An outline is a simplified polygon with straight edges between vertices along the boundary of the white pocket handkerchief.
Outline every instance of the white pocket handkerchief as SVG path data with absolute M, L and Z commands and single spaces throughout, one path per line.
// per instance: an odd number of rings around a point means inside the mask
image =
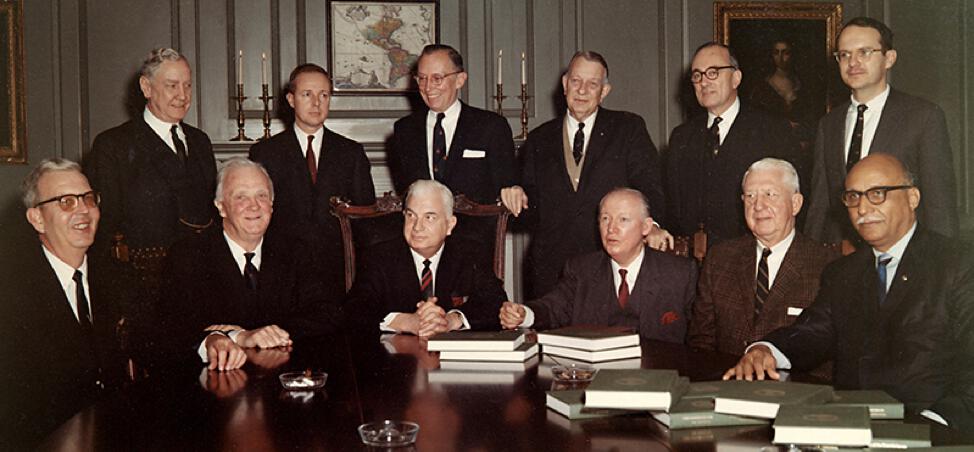
M 803 312 L 803 308 L 793 307 L 788 307 L 787 311 L 787 315 L 790 316 L 798 316 Z
M 485 151 L 482 150 L 466 149 L 463 152 L 463 158 L 485 158 Z

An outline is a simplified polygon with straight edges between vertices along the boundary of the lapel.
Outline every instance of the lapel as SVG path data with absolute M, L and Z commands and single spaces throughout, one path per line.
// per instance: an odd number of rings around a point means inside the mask
M 598 305 L 593 307 L 596 311 L 596 316 L 599 324 L 607 324 L 611 315 L 620 311 L 618 300 L 618 294 L 615 287 L 614 280 L 614 276 L 610 258 L 607 253 L 601 251 L 599 267 L 596 271 L 591 272 L 589 276 L 593 294 Z M 630 289 L 630 306 L 634 301 L 637 287 L 629 288 Z M 642 283 L 640 279 L 646 266 L 645 260 L 637 281 L 636 286 L 638 286 Z
M 880 309 L 881 315 L 884 320 L 897 311 L 899 306 L 910 301 L 918 302 L 921 297 L 913 292 L 919 287 L 917 281 L 923 279 L 922 275 L 923 263 L 928 263 L 936 261 L 926 255 L 924 243 L 925 235 L 918 229 L 908 244 L 901 261 L 898 265 L 895 274 L 886 276 L 893 278 L 893 280 L 884 302 Z
M 392 277 L 393 285 L 392 283 L 393 290 L 398 291 L 399 288 L 407 288 L 413 295 L 412 297 L 406 296 L 400 297 L 416 300 L 421 299 L 421 290 L 419 276 L 413 260 L 411 251 L 404 239 L 399 239 L 398 251 L 395 255 L 395 260 L 389 268 L 396 272 Z M 434 276 L 434 288 L 438 287 L 438 281 L 435 279 L 437 275 Z M 403 281 L 407 283 L 400 286 L 394 281 Z M 415 306 L 411 307 L 415 310 Z
M 294 163 L 291 166 L 292 178 L 296 181 L 305 181 L 300 185 L 311 187 L 311 182 L 310 171 L 308 170 L 306 157 L 304 153 L 304 145 L 298 139 L 293 126 L 292 128 L 285 131 L 285 135 L 283 141 L 285 155 L 283 157 Z M 322 168 L 321 161 L 323 156 L 318 156 L 318 168 Z M 322 147 L 324 150 L 324 142 Z
M 645 247 L 645 255 L 636 282 L 632 291 L 631 290 L 630 304 L 635 307 L 642 307 L 654 302 L 657 298 L 655 289 L 658 286 L 657 281 L 660 276 L 660 271 L 656 257 L 653 251 Z
M 180 164 L 174 152 L 166 144 L 149 126 L 143 119 L 137 118 L 136 141 L 141 144 L 133 157 L 145 162 L 137 167 L 156 172 L 171 185 L 173 180 L 178 178 L 186 170 Z
M 777 306 L 781 305 L 786 306 L 790 301 L 784 297 L 791 287 L 802 284 L 800 269 L 801 254 L 800 243 L 801 237 L 797 232 L 783 259 L 769 293 L 769 296 L 765 303 L 765 310 L 770 306 Z M 756 263 L 756 251 L 751 253 L 752 259 L 752 263 Z M 753 266 L 750 268 L 757 268 Z
M 39 270 L 33 274 L 35 282 L 33 286 L 37 288 L 37 310 L 38 314 L 36 318 L 50 324 L 52 331 L 57 331 L 64 343 L 72 344 L 72 347 L 81 348 L 82 340 L 80 325 L 72 310 L 70 303 L 61 284 L 56 275 L 53 268 L 38 244 L 38 248 L 35 253 L 36 262 L 33 267 Z M 94 299 L 94 294 L 89 291 L 90 296 Z M 89 274 L 89 284 L 92 279 Z
M 896 130 L 908 121 L 904 116 L 904 110 L 900 109 L 900 98 L 897 92 L 891 89 L 885 105 L 882 112 L 872 141 L 870 145 L 870 154 L 874 149 L 877 152 L 887 152 L 898 147 L 893 145 L 892 140 L 898 136 Z
M 736 260 L 740 264 L 733 267 L 734 278 L 737 282 L 736 289 L 739 294 L 736 299 L 747 301 L 738 305 L 736 310 L 742 314 L 740 320 L 750 330 L 754 321 L 754 308 L 757 260 L 756 251 L 757 241 L 751 236 L 744 244 L 736 250 Z M 774 294 L 775 292 L 772 287 L 769 294 Z M 778 286 L 778 281 L 776 278 L 774 286 Z M 770 298 L 766 302 L 771 301 Z
M 548 184 L 556 184 L 561 186 L 564 193 L 573 194 L 578 192 L 572 185 L 571 178 L 566 165 L 564 143 L 565 136 L 566 116 L 560 116 L 557 125 L 551 129 L 551 136 L 541 138 L 539 147 L 544 150 L 540 153 L 544 157 L 540 159 L 543 165 L 549 165 L 553 168 L 555 168 L 556 180 L 550 181 L 544 181 Z M 582 176 L 580 176 L 579 192 L 582 186 L 581 183 Z M 585 166 L 583 166 L 583 175 Z
M 833 174 L 839 175 L 840 179 L 844 179 L 846 173 L 845 166 L 845 145 L 844 141 L 845 133 L 845 120 L 850 105 L 850 101 L 846 101 L 833 111 L 835 113 L 826 116 L 827 124 L 825 130 L 832 132 L 827 134 L 825 152 L 826 168 L 833 168 L 837 171 Z M 839 187 L 843 186 L 843 180 L 834 180 L 828 185 L 831 187 Z
M 476 127 L 469 108 L 465 103 L 461 102 L 461 108 L 453 136 L 447 154 L 447 158 L 446 165 L 440 170 L 444 173 L 440 175 L 444 180 L 448 180 L 453 173 L 456 166 L 463 158 L 465 132 L 471 130 Z
M 452 296 L 457 295 L 470 295 L 464 294 L 456 293 L 457 281 L 460 271 L 460 257 L 453 253 L 449 243 L 445 243 L 435 276 L 434 275 L 435 292 L 440 303 L 444 306 L 452 306 Z
M 210 266 L 213 277 L 208 283 L 216 287 L 222 287 L 220 300 L 233 300 L 232 306 L 221 306 L 217 309 L 229 308 L 232 312 L 238 312 L 242 318 L 250 318 L 246 314 L 255 312 L 255 298 L 248 291 L 243 274 L 234 259 L 226 239 L 223 234 L 223 227 L 213 227 L 214 232 L 209 241 L 211 260 L 212 264 Z M 258 277 L 258 286 L 259 288 L 265 275 L 261 272 Z M 264 257 L 262 254 L 262 265 Z
M 589 184 L 588 181 L 606 152 L 606 144 L 609 139 L 605 135 L 613 136 L 609 131 L 614 127 L 614 112 L 600 107 L 593 126 L 580 177 L 578 188 L 579 193 L 584 192 Z

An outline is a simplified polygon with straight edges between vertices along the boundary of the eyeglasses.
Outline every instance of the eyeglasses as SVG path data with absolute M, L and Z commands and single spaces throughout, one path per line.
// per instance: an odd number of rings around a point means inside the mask
M 446 78 L 463 72 L 464 71 L 456 71 L 451 73 L 443 74 L 434 74 L 430 76 L 422 75 L 415 75 L 413 77 L 417 84 L 421 86 L 428 82 L 433 86 L 441 86 L 444 82 Z
M 849 62 L 854 56 L 857 60 L 865 62 L 870 60 L 872 55 L 877 52 L 885 55 L 885 50 L 881 49 L 867 48 L 863 48 L 852 51 L 837 51 L 832 53 L 838 63 Z
M 694 83 L 700 83 L 705 75 L 708 80 L 716 80 L 719 75 L 721 70 L 730 69 L 736 70 L 738 69 L 734 66 L 727 65 L 729 66 L 709 67 L 702 71 L 694 69 L 691 74 L 691 81 Z
M 84 202 L 87 207 L 92 208 L 97 207 L 100 203 L 100 194 L 94 190 L 81 194 L 67 194 L 48 199 L 37 203 L 34 207 L 38 207 L 48 203 L 57 202 L 58 207 L 63 211 L 70 212 L 77 208 L 80 202 Z
M 841 197 L 843 204 L 847 207 L 858 207 L 864 194 L 872 205 L 879 205 L 884 203 L 889 191 L 913 188 L 913 185 L 899 185 L 897 186 L 883 186 L 871 187 L 865 191 L 847 190 L 842 193 Z

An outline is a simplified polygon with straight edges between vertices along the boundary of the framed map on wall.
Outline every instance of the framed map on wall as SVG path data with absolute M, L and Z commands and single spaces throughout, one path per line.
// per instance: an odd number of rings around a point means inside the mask
M 424 46 L 438 41 L 438 1 L 328 1 L 329 54 L 328 58 L 335 94 L 395 94 L 416 90 L 412 79 L 413 69 Z

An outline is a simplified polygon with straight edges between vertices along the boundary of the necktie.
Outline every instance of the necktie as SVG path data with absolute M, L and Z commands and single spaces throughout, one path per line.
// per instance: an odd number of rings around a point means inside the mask
M 758 271 L 756 276 L 755 293 L 755 297 L 754 316 L 756 320 L 759 316 L 763 308 L 763 305 L 769 295 L 770 290 L 769 283 L 769 273 L 767 260 L 771 253 L 770 248 L 765 248 L 762 253 L 761 259 L 758 267 Z
M 422 271 L 421 278 L 421 286 L 422 300 L 428 300 L 433 294 L 432 277 L 432 273 L 430 267 L 431 261 L 427 259 L 423 261 L 424 267 Z
M 574 136 L 573 149 L 572 154 L 576 165 L 579 163 L 583 156 L 584 144 L 584 139 L 585 135 L 583 130 L 585 126 L 581 121 L 578 126 L 578 129 Z
M 438 113 L 436 122 L 433 129 L 433 139 L 432 146 L 434 179 L 438 181 L 442 181 L 441 170 L 441 164 L 444 163 L 447 157 L 446 150 L 446 146 L 445 133 L 442 124 L 445 114 L 443 113 Z
M 720 116 L 715 117 L 711 126 L 709 129 L 710 147 L 714 156 L 715 156 L 719 153 L 720 139 L 720 133 L 718 125 L 722 120 Z
M 253 291 L 256 291 L 258 286 L 258 271 L 252 260 L 255 255 L 253 252 L 244 253 L 246 261 L 244 269 L 244 274 L 248 288 Z
M 308 135 L 308 141 L 307 145 L 306 156 L 307 164 L 311 179 L 313 185 L 316 183 L 317 169 L 317 162 L 315 156 L 313 145 L 314 135 Z
M 91 331 L 92 327 L 88 301 L 84 290 L 83 275 L 80 270 L 76 270 L 73 275 L 73 279 L 76 284 L 76 300 L 79 322 L 83 332 L 88 335 Z
M 627 273 L 627 269 L 619 269 L 619 273 L 621 278 L 621 281 L 618 292 L 618 298 L 619 304 L 621 309 L 625 309 L 627 305 L 630 292 L 627 280 L 626 279 Z
M 887 265 L 892 261 L 892 256 L 884 253 L 877 258 L 877 270 L 879 286 L 878 290 L 880 305 L 884 304 L 887 293 Z
M 861 158 L 864 121 L 864 113 L 868 107 L 864 103 L 857 106 L 857 117 L 850 144 L 846 167 L 848 173 L 852 168 Z
M 173 142 L 176 152 L 178 158 L 181 163 L 185 165 L 187 158 L 187 154 L 185 146 L 181 139 L 179 137 L 177 132 L 178 128 L 177 124 L 171 127 L 171 133 Z

